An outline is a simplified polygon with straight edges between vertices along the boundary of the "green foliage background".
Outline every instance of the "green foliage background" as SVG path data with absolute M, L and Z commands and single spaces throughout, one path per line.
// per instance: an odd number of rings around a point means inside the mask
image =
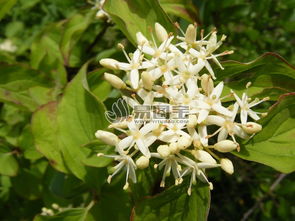
M 294 127 L 295 93 L 295 48 L 295 0 L 280 1 L 270 0 L 253 1 L 231 0 L 224 1 L 194 0 L 135 0 L 129 1 L 107 0 L 105 6 L 115 24 L 94 18 L 96 12 L 88 2 L 81 0 L 0 0 L 0 44 L 9 38 L 17 47 L 17 51 L 12 53 L 0 51 L 0 220 L 32 220 L 36 221 L 53 220 L 206 220 L 210 201 L 210 194 L 207 186 L 198 183 L 191 197 L 186 196 L 185 186 L 167 188 L 164 192 L 159 186 L 159 174 L 151 168 L 148 172 L 138 171 L 139 183 L 130 187 L 132 192 L 122 190 L 122 175 L 118 176 L 110 185 L 106 183 L 107 171 L 106 166 L 111 164 L 111 160 L 101 160 L 94 155 L 98 152 L 112 152 L 111 148 L 102 144 L 94 138 L 94 132 L 99 129 L 105 129 L 107 125 L 104 115 L 105 111 L 120 94 L 101 78 L 105 70 L 97 64 L 101 58 L 110 57 L 123 60 L 123 55 L 116 46 L 119 42 L 126 44 L 127 50 L 133 49 L 134 35 L 139 30 L 148 35 L 150 26 L 157 20 L 170 31 L 176 31 L 171 21 L 178 21 L 183 30 L 190 23 L 195 21 L 207 31 L 216 26 L 219 33 L 225 34 L 229 37 L 222 48 L 236 51 L 225 59 L 243 62 L 223 61 L 224 71 L 216 69 L 218 80 L 227 80 L 227 90 L 233 89 L 241 94 L 246 83 L 251 80 L 253 85 L 249 91 L 251 95 L 258 97 L 270 96 L 270 102 L 261 106 L 261 110 L 266 110 L 272 105 L 269 116 L 262 121 L 265 129 L 252 140 L 243 144 L 241 152 L 230 156 L 235 165 L 235 173 L 231 177 L 218 170 L 209 171 L 209 176 L 215 187 L 211 194 L 211 206 L 208 220 L 239 220 L 247 217 L 247 212 L 253 210 L 247 220 L 292 220 L 295 216 L 295 174 L 290 172 L 295 171 L 295 132 Z M 53 202 L 68 209 L 52 217 L 39 216 L 42 207 L 51 208 Z

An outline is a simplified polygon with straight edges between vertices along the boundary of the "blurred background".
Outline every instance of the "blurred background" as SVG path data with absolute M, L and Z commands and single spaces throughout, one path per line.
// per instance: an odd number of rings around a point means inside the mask
M 77 17 L 69 21 L 75 15 L 97 10 L 94 2 L 79 0 L 15 0 L 0 1 L 0 61 L 10 64 L 20 62 L 47 74 L 54 75 L 56 71 L 64 72 L 66 77 L 63 81 L 69 81 L 86 61 L 92 58 L 91 69 L 97 68 L 99 59 L 111 55 L 118 58 L 122 54 L 116 47 L 117 42 L 127 42 L 122 33 L 111 23 L 98 19 L 89 21 L 93 17 L 85 16 Z M 187 20 L 177 18 L 170 9 L 168 3 L 174 2 L 162 0 L 162 7 L 170 13 L 172 21 L 178 21 L 182 28 L 195 19 L 199 26 L 207 31 L 216 27 L 219 34 L 224 34 L 228 36 L 222 48 L 234 50 L 234 54 L 222 58 L 244 62 L 250 62 L 266 52 L 274 52 L 279 54 L 291 64 L 295 65 L 295 0 L 229 0 L 225 1 L 209 0 L 193 0 L 193 7 L 188 8 L 189 14 Z M 243 161 L 235 157 L 231 157 L 235 166 L 235 173 L 231 177 L 219 170 L 210 171 L 209 176 L 216 187 L 211 193 L 211 208 L 208 220 L 260 220 L 264 221 L 279 220 L 295 220 L 295 174 L 281 174 L 269 167 L 252 162 Z M 29 104 L 21 108 L 2 102 L 0 106 L 0 145 L 2 150 L 8 148 L 14 153 L 15 166 L 9 175 L 2 167 L 0 162 L 0 220 L 31 220 L 34 215 L 39 212 L 43 204 L 42 194 L 49 194 L 42 186 L 46 180 L 43 175 L 48 174 L 48 180 L 53 169 L 48 169 L 46 162 L 35 149 L 32 136 L 28 124 L 31 119 L 31 111 L 35 109 L 35 105 Z M 71 44 L 71 55 L 66 57 L 67 50 L 62 48 L 63 53 L 58 52 L 58 42 L 64 37 L 62 33 L 70 24 L 82 19 L 88 20 L 82 32 L 75 33 L 75 37 Z M 106 88 L 106 94 L 98 94 L 103 99 L 109 93 L 108 85 L 102 84 L 102 88 Z M 29 180 L 31 186 L 22 186 L 22 180 Z M 56 89 L 62 91 L 62 86 Z M 61 67 L 59 61 L 64 62 Z M 79 181 L 76 188 L 80 188 Z M 16 177 L 15 167 L 18 171 Z M 46 102 L 40 101 L 39 105 Z

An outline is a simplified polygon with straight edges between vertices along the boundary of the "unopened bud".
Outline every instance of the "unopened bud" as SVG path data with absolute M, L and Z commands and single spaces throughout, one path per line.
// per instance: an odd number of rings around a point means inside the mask
M 118 64 L 119 62 L 117 60 L 109 58 L 104 58 L 106 59 L 101 59 L 99 62 L 101 65 L 109 69 L 116 70 L 120 69 L 118 68 Z
M 100 139 L 100 140 L 109 145 L 114 146 L 119 142 L 119 138 L 114 134 L 113 133 L 101 130 L 97 130 L 95 134 L 96 138 Z
M 144 169 L 148 167 L 149 165 L 149 158 L 145 156 L 143 156 L 139 157 L 136 161 L 136 166 L 140 169 Z
M 192 150 L 192 152 L 191 152 L 194 157 L 198 160 L 202 162 L 210 163 L 211 164 L 215 164 L 217 163 L 215 159 L 207 152 L 202 150 Z
M 252 83 L 250 82 L 249 81 L 246 85 L 246 88 L 249 88 L 250 87 Z
M 203 149 L 203 147 L 201 141 L 199 139 L 195 139 L 193 142 L 194 147 L 196 147 L 198 149 Z
M 213 81 L 209 75 L 205 74 L 204 73 L 201 77 L 201 86 L 204 91 L 208 96 L 209 93 L 210 95 L 213 89 L 214 89 L 214 85 Z
M 107 73 L 104 73 L 104 76 L 107 81 L 114 87 L 118 89 L 121 89 L 126 88 L 126 84 L 118 77 L 115 75 Z
M 260 124 L 253 122 L 249 122 L 244 125 L 242 125 L 243 130 L 247 133 L 250 134 L 252 134 L 260 132 L 262 130 L 262 126 Z
M 231 160 L 230 160 L 226 158 L 221 158 L 223 159 L 220 159 L 221 168 L 227 173 L 229 174 L 233 174 L 234 172 L 234 168 Z
M 99 10 L 96 14 L 96 18 L 101 19 L 103 19 L 107 17 L 105 12 L 101 10 Z
M 156 35 L 159 41 L 162 42 L 163 42 L 168 39 L 168 34 L 166 30 L 163 26 L 158 23 L 155 23 L 155 29 Z
M 54 203 L 52 204 L 52 208 L 57 210 L 58 209 L 60 208 L 58 204 Z
M 148 44 L 148 40 L 147 39 L 141 32 L 137 32 L 136 34 L 137 44 L 141 46 L 142 46 L 146 44 Z
M 230 152 L 238 148 L 239 144 L 230 140 L 223 140 L 219 142 L 214 145 L 214 149 L 220 152 L 227 153 L 225 152 Z
M 177 143 L 178 149 L 182 150 L 185 149 L 191 145 L 192 141 L 190 138 L 182 136 L 183 137 L 180 137 Z
M 123 120 L 116 122 L 111 123 L 108 127 L 109 128 L 119 128 L 123 129 L 128 127 L 128 123 L 127 120 L 123 119 L 125 120 Z
M 178 152 L 179 151 L 178 146 L 179 145 L 175 142 L 169 144 L 170 153 L 174 154 Z
M 168 145 L 161 145 L 157 148 L 157 152 L 164 158 L 168 157 L 170 154 L 170 150 Z
M 187 126 L 188 127 L 194 128 L 197 124 L 197 117 L 194 113 L 193 115 L 189 115 Z
M 124 190 L 127 190 L 129 187 L 129 183 L 127 181 L 123 187 Z
M 209 184 L 209 189 L 212 190 L 214 189 L 212 188 L 214 188 L 212 183 L 211 182 L 207 183 Z
M 187 28 L 185 35 L 185 41 L 190 44 L 193 44 L 195 42 L 196 38 L 196 27 L 194 25 L 190 24 Z
M 144 88 L 148 90 L 152 90 L 152 87 L 154 82 L 152 77 L 150 73 L 145 71 L 143 72 L 142 72 L 141 76 Z

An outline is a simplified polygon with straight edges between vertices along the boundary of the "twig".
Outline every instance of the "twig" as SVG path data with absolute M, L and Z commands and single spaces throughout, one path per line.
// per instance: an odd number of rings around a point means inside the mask
M 240 220 L 242 221 L 246 221 L 250 216 L 259 206 L 262 202 L 267 196 L 271 195 L 271 194 L 277 186 L 288 174 L 280 174 L 278 177 L 273 183 L 270 187 L 269 191 L 257 200 L 257 202 L 245 213 L 244 214 L 242 219 Z

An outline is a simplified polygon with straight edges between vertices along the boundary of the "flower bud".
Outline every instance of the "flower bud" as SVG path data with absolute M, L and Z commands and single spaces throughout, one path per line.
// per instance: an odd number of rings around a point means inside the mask
M 198 149 L 203 149 L 203 147 L 201 141 L 198 139 L 194 139 L 193 142 L 194 147 Z
M 238 148 L 238 143 L 236 143 L 230 140 L 223 140 L 219 142 L 214 145 L 214 149 L 220 152 L 227 153 L 225 152 L 230 152 Z
M 149 165 L 149 158 L 145 156 L 143 156 L 139 157 L 136 161 L 136 166 L 140 169 L 144 169 L 148 167 Z
M 260 132 L 262 130 L 262 126 L 260 124 L 253 122 L 249 122 L 244 125 L 242 125 L 243 130 L 247 133 L 250 134 L 252 134 Z
M 192 150 L 192 152 L 191 152 L 194 157 L 198 160 L 204 162 L 212 164 L 216 164 L 217 163 L 215 159 L 207 152 L 202 150 Z
M 227 173 L 229 174 L 233 174 L 234 170 L 234 168 L 231 160 L 230 160 L 226 158 L 221 158 L 223 159 L 220 159 L 221 168 Z
M 141 32 L 137 32 L 136 34 L 137 44 L 141 46 L 148 44 L 148 40 L 147 39 Z
M 195 114 L 191 115 L 189 115 L 187 126 L 188 127 L 194 128 L 197 124 L 197 118 Z
M 99 62 L 101 65 L 109 69 L 116 70 L 120 69 L 118 68 L 118 64 L 119 62 L 117 60 L 109 58 L 104 58 L 106 59 L 101 59 Z
M 179 138 L 177 142 L 178 149 L 181 150 L 185 149 L 191 145 L 192 141 L 190 138 L 182 136 L 182 137 Z
M 201 86 L 205 93 L 207 94 L 211 94 L 211 93 L 214 88 L 214 84 L 210 76 L 206 74 L 203 74 L 201 77 Z
M 144 88 L 148 90 L 152 90 L 152 88 L 154 81 L 150 73 L 145 71 L 143 73 L 142 71 L 141 77 L 143 84 Z
M 185 41 L 190 44 L 193 44 L 195 42 L 196 38 L 196 27 L 194 25 L 190 24 L 187 28 L 185 35 Z
M 119 138 L 114 134 L 113 133 L 101 130 L 97 130 L 95 134 L 96 138 L 100 139 L 100 140 L 109 145 L 114 146 L 119 142 Z
M 168 34 L 166 30 L 163 26 L 158 23 L 155 23 L 155 29 L 156 35 L 159 41 L 162 42 L 163 42 L 168 39 Z
M 164 158 L 165 158 L 170 155 L 170 150 L 168 145 L 161 145 L 157 148 L 157 152 Z
M 175 142 L 171 143 L 170 142 L 169 147 L 170 153 L 174 154 L 178 152 L 179 151 L 178 146 L 179 145 Z
M 126 88 L 126 84 L 118 77 L 115 75 L 107 73 L 104 73 L 104 76 L 107 81 L 114 87 L 118 89 L 121 89 Z
M 58 204 L 54 203 L 52 204 L 52 208 L 58 210 L 60 208 Z
M 105 12 L 101 10 L 99 10 L 96 14 L 96 18 L 101 19 L 105 19 L 107 16 Z
M 126 119 L 116 122 L 111 123 L 108 127 L 109 128 L 119 128 L 124 129 L 128 127 L 128 123 Z

